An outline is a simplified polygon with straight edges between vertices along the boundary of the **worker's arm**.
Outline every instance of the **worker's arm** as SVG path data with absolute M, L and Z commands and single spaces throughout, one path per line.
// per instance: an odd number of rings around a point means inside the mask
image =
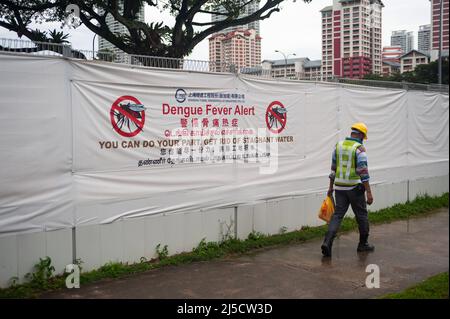
M 373 197 L 370 186 L 369 182 L 368 180 L 363 182 L 365 188 L 367 200 L 367 204 L 370 205 L 373 203 Z
M 336 150 L 335 148 L 332 154 L 332 157 L 331 172 L 329 176 L 329 187 L 327 192 L 327 196 L 332 196 L 334 189 L 334 183 L 336 172 Z
M 334 179 L 331 179 L 330 177 L 329 182 L 329 187 L 327 192 L 327 196 L 330 196 L 331 197 L 333 193 L 334 189 Z
M 363 184 L 365 188 L 367 200 L 367 204 L 370 205 L 373 203 L 373 197 L 369 181 L 370 179 L 368 168 L 366 149 L 362 146 L 357 150 L 357 164 L 356 171 L 357 173 L 360 177 Z

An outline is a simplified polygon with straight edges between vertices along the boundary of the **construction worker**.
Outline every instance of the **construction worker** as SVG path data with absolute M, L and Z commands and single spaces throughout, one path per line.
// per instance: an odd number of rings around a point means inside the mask
M 369 183 L 369 177 L 366 151 L 363 145 L 363 140 L 367 140 L 368 127 L 363 123 L 355 123 L 351 128 L 351 136 L 337 143 L 332 155 L 332 162 L 329 187 L 327 195 L 331 196 L 335 189 L 335 211 L 330 221 L 324 241 L 321 247 L 322 253 L 325 257 L 331 257 L 332 253 L 332 244 L 342 220 L 350 204 L 355 215 L 359 228 L 360 239 L 357 249 L 358 252 L 373 251 L 375 247 L 368 243 L 369 230 L 368 215 L 366 203 L 370 205 L 374 201 Z

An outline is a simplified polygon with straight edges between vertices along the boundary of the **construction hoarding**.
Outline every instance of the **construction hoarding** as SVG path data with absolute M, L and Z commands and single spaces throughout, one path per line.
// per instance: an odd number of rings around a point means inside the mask
M 368 140 L 364 143 L 368 151 L 371 182 L 377 184 L 390 183 L 448 174 L 449 111 L 448 95 L 432 92 L 396 90 L 333 84 L 260 79 L 231 74 L 219 74 L 143 68 L 65 59 L 3 55 L 0 59 L 1 80 L 0 121 L 0 147 L 2 155 L 0 174 L 0 235 L 57 229 L 81 225 L 109 223 L 119 219 L 165 213 L 173 213 L 242 205 L 268 199 L 322 192 L 327 187 L 332 151 L 337 141 L 347 136 L 351 123 L 361 121 L 369 126 Z

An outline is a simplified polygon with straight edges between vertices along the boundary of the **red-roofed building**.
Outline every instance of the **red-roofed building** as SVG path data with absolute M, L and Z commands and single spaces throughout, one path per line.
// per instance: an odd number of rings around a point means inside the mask
M 400 63 L 400 57 L 405 53 L 401 50 L 403 49 L 399 46 L 385 46 L 384 48 L 383 46 L 382 56 L 382 60 L 383 62 L 387 61 Z

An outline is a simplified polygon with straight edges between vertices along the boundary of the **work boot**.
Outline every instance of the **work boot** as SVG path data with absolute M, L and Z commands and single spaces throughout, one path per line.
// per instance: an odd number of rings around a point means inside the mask
M 370 252 L 374 251 L 375 247 L 374 246 L 369 244 L 368 241 L 368 234 L 363 234 L 365 235 L 360 235 L 360 241 L 358 245 L 357 250 L 359 252 Z
M 323 244 L 321 246 L 322 253 L 324 257 L 331 257 L 332 253 L 332 245 L 336 234 L 331 232 L 327 231 Z

